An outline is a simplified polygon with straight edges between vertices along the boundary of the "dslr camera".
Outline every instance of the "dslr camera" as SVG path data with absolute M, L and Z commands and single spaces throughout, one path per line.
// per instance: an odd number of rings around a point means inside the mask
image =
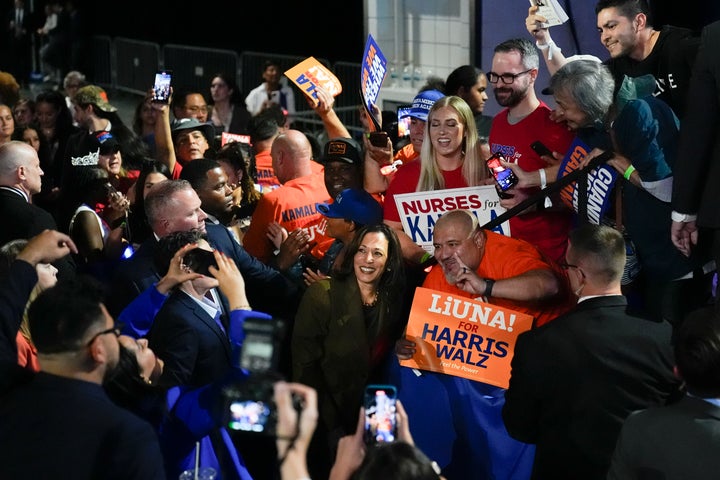
M 280 349 L 285 333 L 285 322 L 279 319 L 263 319 L 247 318 L 244 324 L 245 337 L 239 356 L 239 366 L 250 374 L 245 380 L 225 386 L 222 391 L 223 424 L 232 432 L 276 436 L 277 410 L 274 400 L 274 384 L 283 378 L 278 369 Z

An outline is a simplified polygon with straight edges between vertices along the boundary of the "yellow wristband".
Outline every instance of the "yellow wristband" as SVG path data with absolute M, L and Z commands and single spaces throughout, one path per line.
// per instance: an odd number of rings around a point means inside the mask
M 636 169 L 635 168 L 632 164 L 625 170 L 624 174 L 623 172 L 623 177 L 627 180 L 629 181 L 632 174 Z

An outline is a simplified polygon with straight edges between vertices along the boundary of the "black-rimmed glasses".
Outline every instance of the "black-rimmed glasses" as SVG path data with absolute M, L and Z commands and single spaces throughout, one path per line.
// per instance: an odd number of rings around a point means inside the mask
M 525 71 L 515 74 L 509 73 L 505 73 L 500 75 L 494 72 L 487 72 L 488 81 L 493 84 L 498 83 L 501 79 L 503 84 L 511 84 L 519 77 L 532 71 L 534 69 L 532 68 Z
M 123 324 L 116 324 L 111 328 L 101 331 L 94 335 L 85 345 L 86 347 L 90 347 L 95 340 L 100 336 L 112 333 L 118 338 L 121 334 Z

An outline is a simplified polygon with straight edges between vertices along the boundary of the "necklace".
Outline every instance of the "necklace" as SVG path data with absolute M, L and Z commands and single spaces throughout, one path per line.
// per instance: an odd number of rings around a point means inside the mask
M 363 306 L 368 307 L 372 307 L 376 305 L 378 297 L 378 293 L 379 292 L 375 291 L 370 302 L 367 302 L 363 301 Z

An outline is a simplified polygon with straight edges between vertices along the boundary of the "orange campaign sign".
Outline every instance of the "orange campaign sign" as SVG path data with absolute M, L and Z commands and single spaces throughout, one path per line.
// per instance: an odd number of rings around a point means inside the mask
M 519 334 L 530 329 L 533 321 L 532 316 L 472 299 L 425 288 L 418 287 L 415 292 L 405 336 L 416 344 L 416 353 L 411 359 L 399 361 L 402 366 L 452 375 L 508 389 L 514 347 Z
M 316 106 L 318 102 L 316 90 L 318 86 L 326 90 L 333 96 L 337 96 L 342 90 L 342 85 L 335 75 L 319 61 L 313 57 L 309 57 L 285 72 L 285 75 L 303 91 L 303 93 L 312 99 Z

